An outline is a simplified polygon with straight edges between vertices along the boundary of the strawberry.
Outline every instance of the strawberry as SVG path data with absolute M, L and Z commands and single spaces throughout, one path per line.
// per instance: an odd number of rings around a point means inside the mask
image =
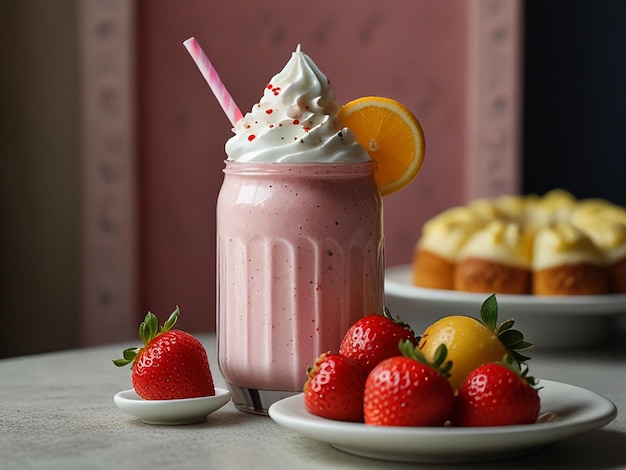
M 538 392 L 534 387 L 535 379 L 527 376 L 528 367 L 522 372 L 518 363 L 511 356 L 506 355 L 501 363 L 489 363 L 481 366 L 470 373 L 459 389 L 450 420 L 452 426 L 497 426 L 523 424 L 533 424 L 537 419 L 540 408 L 540 398 Z
M 349 328 L 340 344 L 339 353 L 355 360 L 362 365 L 367 374 L 379 363 L 386 358 L 400 355 L 398 347 L 399 342 L 403 340 L 410 340 L 415 346 L 417 342 L 414 334 L 409 325 L 405 323 L 399 318 L 393 319 L 388 309 L 385 308 L 382 314 L 374 313 L 360 319 Z
M 122 359 L 113 360 L 114 364 L 120 367 L 131 363 L 133 387 L 138 395 L 147 400 L 162 400 L 191 398 L 215 395 L 215 389 L 206 351 L 202 344 L 190 334 L 180 330 L 171 330 L 181 313 L 178 306 L 160 329 L 155 315 L 149 312 L 140 326 L 139 335 L 145 347 L 125 349 Z
M 446 361 L 446 346 L 442 344 L 434 361 L 429 364 L 419 349 L 412 344 L 410 340 L 404 340 L 399 346 L 402 355 L 385 359 L 371 371 L 366 381 L 364 395 L 364 420 L 366 425 L 393 426 L 441 426 L 447 421 L 454 402 L 454 392 L 447 378 L 452 363 Z
M 304 401 L 305 407 L 310 413 L 329 419 L 344 421 L 363 421 L 363 395 L 366 376 L 360 364 L 351 359 L 335 353 L 327 352 L 320 355 L 316 360 L 314 366 L 307 370 L 308 379 L 304 385 Z

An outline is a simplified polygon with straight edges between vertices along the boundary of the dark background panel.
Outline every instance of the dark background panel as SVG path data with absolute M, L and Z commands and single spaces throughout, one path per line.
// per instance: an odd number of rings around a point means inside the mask
M 555 187 L 567 188 L 577 197 L 603 197 L 626 206 L 626 2 L 614 0 L 526 0 L 525 5 L 526 29 L 525 46 L 523 184 L 525 193 L 543 193 Z

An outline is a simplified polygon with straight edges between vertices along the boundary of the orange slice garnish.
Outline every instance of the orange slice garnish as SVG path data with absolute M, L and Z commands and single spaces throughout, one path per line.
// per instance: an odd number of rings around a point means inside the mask
M 379 190 L 382 196 L 391 194 L 407 186 L 417 175 L 422 165 L 425 151 L 425 141 L 421 124 L 411 111 L 402 104 L 392 99 L 381 97 L 363 97 L 346 104 L 339 111 L 338 116 L 343 126 L 347 127 L 353 131 L 357 140 L 377 163 L 377 169 L 374 177 Z

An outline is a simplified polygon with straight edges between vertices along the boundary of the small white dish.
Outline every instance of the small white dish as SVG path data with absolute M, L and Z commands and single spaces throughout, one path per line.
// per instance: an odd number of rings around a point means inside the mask
M 114 397 L 115 404 L 123 411 L 135 416 L 146 424 L 173 425 L 191 424 L 204 421 L 208 415 L 214 412 L 229 402 L 231 398 L 231 392 L 225 389 L 215 388 L 216 395 L 212 396 L 186 399 L 162 400 L 145 400 L 138 396 L 134 389 L 118 392 Z
M 305 408 L 302 394 L 287 398 L 273 404 L 269 409 L 269 416 L 280 425 L 314 439 L 325 442 L 342 451 L 352 454 L 375 459 L 427 463 L 449 463 L 489 461 L 521 456 L 538 450 L 555 442 L 566 439 L 603 426 L 612 421 L 617 416 L 617 408 L 610 400 L 587 389 L 552 381 L 540 381 L 540 396 L 542 404 L 541 418 L 537 424 L 478 428 L 425 427 L 383 427 L 325 419 L 309 413 Z
M 599 343 L 608 336 L 613 321 L 617 315 L 626 313 L 626 294 L 570 296 L 544 296 L 497 294 L 500 322 L 513 317 L 515 321 L 515 328 L 523 332 L 526 339 L 540 349 L 563 349 L 595 345 Z M 489 294 L 484 294 L 422 288 L 413 285 L 411 281 L 411 265 L 403 265 L 387 268 L 385 276 L 385 303 L 393 315 L 401 317 L 419 334 L 432 323 L 447 315 L 468 315 L 480 318 L 480 307 Z

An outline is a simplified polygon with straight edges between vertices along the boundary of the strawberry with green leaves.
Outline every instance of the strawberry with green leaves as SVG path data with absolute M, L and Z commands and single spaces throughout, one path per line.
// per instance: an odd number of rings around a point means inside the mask
M 123 359 L 113 360 L 114 364 L 120 367 L 131 363 L 132 373 L 132 384 L 137 394 L 147 400 L 161 400 L 195 398 L 215 395 L 215 389 L 206 351 L 203 345 L 194 337 L 187 332 L 172 329 L 181 313 L 177 306 L 166 322 L 159 328 L 158 319 L 149 311 L 139 329 L 139 335 L 144 347 L 126 349 L 123 353 Z
M 379 363 L 386 358 L 400 355 L 398 345 L 400 341 L 410 340 L 413 345 L 417 345 L 417 341 L 413 332 L 409 325 L 404 322 L 399 318 L 393 318 L 386 307 L 382 314 L 373 313 L 360 319 L 349 328 L 340 344 L 339 353 L 355 360 L 361 364 L 367 374 Z
M 540 409 L 540 398 L 538 392 L 534 387 L 536 383 L 535 379 L 527 376 L 528 371 L 527 367 L 522 371 L 518 362 L 507 354 L 501 362 L 484 364 L 470 373 L 459 389 L 450 419 L 452 426 L 467 427 L 531 424 L 537 420 Z
M 419 349 L 412 344 L 409 339 L 398 344 L 402 355 L 383 360 L 369 374 L 365 384 L 364 399 L 364 420 L 366 425 L 391 426 L 443 426 L 447 420 L 454 404 L 454 390 L 447 379 L 452 363 L 446 360 L 446 347 L 443 343 L 438 350 L 433 361 L 429 363 Z
M 308 378 L 304 385 L 304 400 L 305 408 L 312 414 L 329 419 L 344 421 L 363 422 L 363 397 L 366 374 L 358 362 L 339 354 L 328 352 L 322 354 L 317 358 L 313 367 L 309 368 L 307 372 Z

